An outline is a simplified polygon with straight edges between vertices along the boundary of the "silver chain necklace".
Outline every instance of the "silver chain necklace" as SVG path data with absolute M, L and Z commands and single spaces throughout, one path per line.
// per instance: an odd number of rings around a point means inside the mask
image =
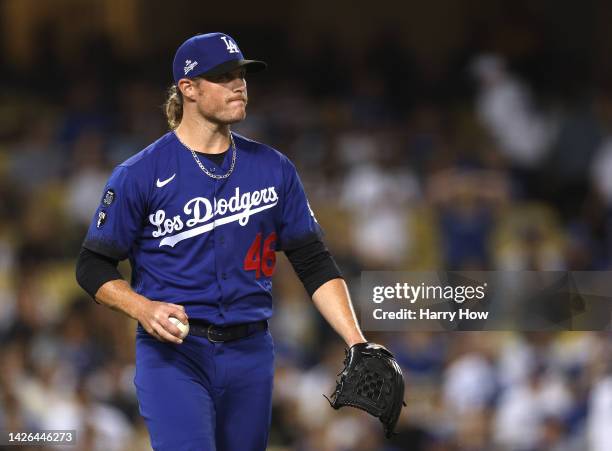
M 230 134 L 230 140 L 232 152 L 232 159 L 230 168 L 226 174 L 220 175 L 212 174 L 202 163 L 198 157 L 195 151 L 184 143 L 183 143 L 175 132 L 175 135 L 178 141 L 186 148 L 190 151 L 195 161 L 200 168 L 205 174 L 214 179 L 224 179 L 229 177 L 233 171 L 235 166 L 236 159 L 237 153 L 235 144 L 231 131 Z

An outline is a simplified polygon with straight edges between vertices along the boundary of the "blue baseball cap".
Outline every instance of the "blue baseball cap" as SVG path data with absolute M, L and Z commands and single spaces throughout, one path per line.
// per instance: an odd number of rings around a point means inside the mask
M 192 78 L 198 76 L 216 76 L 233 70 L 239 67 L 243 67 L 249 72 L 257 72 L 265 69 L 268 65 L 261 61 L 245 59 L 234 39 L 225 33 L 214 32 L 216 33 L 200 34 L 187 39 L 177 50 L 173 62 L 173 74 L 175 83 L 184 78 Z

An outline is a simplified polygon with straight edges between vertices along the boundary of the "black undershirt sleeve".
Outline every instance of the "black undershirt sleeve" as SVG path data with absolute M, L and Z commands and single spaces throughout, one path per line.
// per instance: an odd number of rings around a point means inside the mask
M 79 285 L 95 300 L 95 295 L 100 287 L 105 283 L 112 280 L 123 279 L 117 268 L 119 261 L 101 254 L 82 247 L 76 265 L 76 279 Z
M 337 278 L 341 278 L 342 275 L 336 263 L 328 250 L 322 241 L 319 239 L 290 250 L 285 250 L 285 253 L 306 290 L 311 297 L 318 288 L 328 281 Z

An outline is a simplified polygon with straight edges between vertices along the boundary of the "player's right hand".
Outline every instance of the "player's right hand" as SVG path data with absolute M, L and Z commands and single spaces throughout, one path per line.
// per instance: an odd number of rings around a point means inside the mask
M 183 342 L 180 329 L 169 320 L 169 317 L 175 317 L 185 324 L 189 322 L 184 307 L 176 304 L 157 301 L 148 301 L 141 306 L 137 319 L 146 331 L 151 335 L 163 342 L 170 342 L 180 344 Z

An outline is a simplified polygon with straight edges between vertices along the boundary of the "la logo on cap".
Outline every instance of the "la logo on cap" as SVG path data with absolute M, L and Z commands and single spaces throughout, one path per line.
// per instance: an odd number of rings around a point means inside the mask
M 220 39 L 221 39 L 225 42 L 226 46 L 227 49 L 229 53 L 239 53 L 239 50 L 236 44 L 230 39 L 226 36 L 221 36 Z

